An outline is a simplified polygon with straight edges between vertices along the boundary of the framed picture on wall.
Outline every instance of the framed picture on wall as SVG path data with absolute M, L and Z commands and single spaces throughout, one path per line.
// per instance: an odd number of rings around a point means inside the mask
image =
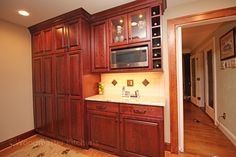
M 235 33 L 236 28 L 235 28 L 231 30 L 225 34 L 220 38 L 220 56 L 221 60 L 223 60 L 235 57 L 236 55 L 235 49 L 236 41 L 235 37 L 236 35 L 236 31 Z

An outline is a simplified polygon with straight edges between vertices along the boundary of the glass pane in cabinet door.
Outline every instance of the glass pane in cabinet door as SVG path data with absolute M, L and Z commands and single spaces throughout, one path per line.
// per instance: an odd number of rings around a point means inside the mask
M 118 43 L 123 42 L 127 40 L 126 37 L 126 26 L 125 21 L 126 21 L 125 17 L 117 17 L 119 18 L 112 19 L 111 22 L 112 32 L 110 33 L 112 33 L 111 35 L 112 41 L 110 42 L 114 43 Z
M 147 20 L 146 16 L 147 16 L 145 11 L 141 12 L 138 12 L 135 14 L 130 15 L 130 23 L 131 39 L 140 39 L 147 38 Z

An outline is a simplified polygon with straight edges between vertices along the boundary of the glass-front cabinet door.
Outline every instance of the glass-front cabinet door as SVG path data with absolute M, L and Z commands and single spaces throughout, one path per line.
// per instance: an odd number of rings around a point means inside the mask
M 129 34 L 129 42 L 137 42 L 142 41 L 149 40 L 150 36 L 150 30 L 148 29 L 149 25 L 149 10 L 147 9 L 144 9 L 140 10 L 133 12 L 129 14 L 128 15 Z
M 110 28 L 110 46 L 120 45 L 125 44 L 127 44 L 127 16 L 125 15 L 123 16 L 118 16 L 113 18 L 109 20 Z

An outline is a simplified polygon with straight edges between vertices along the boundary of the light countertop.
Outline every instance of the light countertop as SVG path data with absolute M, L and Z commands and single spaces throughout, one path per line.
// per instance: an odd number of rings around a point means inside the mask
M 165 99 L 162 97 L 148 97 L 144 96 L 139 98 L 134 98 L 130 97 L 130 98 L 118 96 L 108 95 L 96 95 L 89 97 L 85 98 L 85 100 L 95 101 L 110 102 L 121 103 L 136 104 L 143 105 L 160 106 L 165 106 Z

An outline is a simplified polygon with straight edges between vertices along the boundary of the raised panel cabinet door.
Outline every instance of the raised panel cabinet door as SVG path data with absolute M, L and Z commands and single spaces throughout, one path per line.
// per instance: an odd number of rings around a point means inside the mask
M 93 71 L 96 72 L 107 71 L 108 69 L 109 55 L 108 52 L 108 33 L 107 24 L 104 20 L 104 22 L 96 24 L 95 23 L 92 27 L 92 64 Z
M 89 145 L 116 153 L 120 152 L 119 151 L 119 117 L 117 113 L 113 113 L 103 112 L 104 113 L 93 111 L 88 111 L 88 118 L 89 138 Z
M 69 101 L 70 109 L 70 136 L 72 141 L 74 145 L 83 146 L 84 146 L 84 139 L 83 135 L 84 131 L 83 132 L 84 127 L 83 124 L 84 118 L 83 118 L 84 116 L 82 103 L 80 98 L 72 97 L 71 96 Z
M 57 120 L 56 118 L 57 126 L 57 138 L 65 141 L 68 139 L 69 135 L 69 121 L 68 119 L 69 115 L 68 96 L 56 96 L 56 116 Z
M 72 21 L 67 23 L 67 31 L 68 37 L 69 51 L 80 49 L 80 23 L 77 19 L 76 21 Z
M 163 157 L 164 155 L 164 151 L 163 144 L 164 146 L 163 137 L 163 129 L 161 120 L 160 122 L 159 122 L 155 120 L 146 119 L 142 118 L 132 117 L 122 115 L 121 118 L 121 148 L 121 152 L 122 156 L 131 156 L 138 157 L 142 156 L 155 157 Z
M 54 75 L 53 58 L 53 57 L 54 56 L 51 55 L 43 57 L 42 63 L 43 65 L 43 78 L 42 82 L 43 86 L 43 92 L 46 94 L 53 94 L 54 92 L 55 77 Z
M 129 36 L 129 43 L 138 42 L 149 40 L 150 40 L 150 15 L 149 17 L 150 12 L 148 8 L 146 9 L 144 9 L 133 12 L 128 14 L 128 18 Z
M 54 110 L 55 112 L 54 101 L 54 97 L 51 95 L 46 95 L 44 96 L 45 106 L 45 126 L 44 124 L 45 128 L 45 134 L 49 136 L 54 137 L 56 132 L 55 131 L 54 125 L 55 119 L 55 115 Z
M 81 91 L 80 86 L 81 82 L 80 67 L 81 69 L 80 62 L 80 53 L 78 52 L 72 52 L 74 53 L 69 53 L 68 56 L 69 60 L 69 64 L 68 68 L 69 66 L 68 72 L 69 70 L 69 92 L 71 96 L 80 96 Z
M 55 70 L 56 76 L 56 94 L 59 95 L 67 95 L 68 93 L 68 59 L 67 54 L 63 53 L 61 54 L 59 54 L 55 56 L 55 64 L 56 72 Z
M 127 15 L 125 14 L 126 15 L 117 16 L 110 19 L 109 18 L 109 23 L 110 45 L 111 46 L 123 45 L 128 43 L 128 30 L 127 19 Z
M 43 131 L 44 126 L 43 111 L 44 110 L 43 103 L 43 99 L 42 95 L 39 95 L 35 94 L 34 97 L 34 124 L 36 131 L 42 133 Z
M 43 53 L 43 42 L 42 35 L 43 37 L 42 32 L 35 32 L 32 36 L 32 48 L 33 54 L 39 54 Z
M 47 53 L 51 53 L 53 49 L 53 37 L 52 28 L 50 28 L 43 31 L 43 38 L 44 52 Z
M 40 57 L 36 57 L 38 58 L 33 58 L 32 63 L 32 67 L 33 71 L 32 69 L 33 81 L 33 93 L 38 94 L 43 92 L 42 82 L 43 78 L 42 71 L 42 58 Z
M 54 47 L 55 51 L 59 53 L 61 52 L 65 52 L 65 47 L 66 49 L 68 45 L 67 44 L 68 40 L 67 42 L 66 32 L 66 28 L 64 24 L 60 24 L 62 25 L 55 26 L 54 29 Z

